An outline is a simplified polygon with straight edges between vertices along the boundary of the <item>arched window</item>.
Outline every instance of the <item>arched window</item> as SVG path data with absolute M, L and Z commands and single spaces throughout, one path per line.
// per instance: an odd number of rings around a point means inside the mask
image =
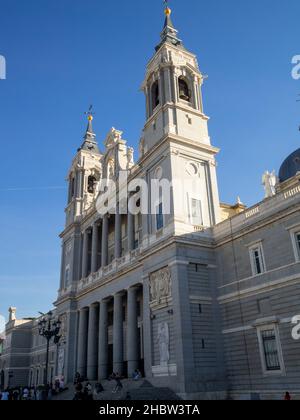
M 88 181 L 88 193 L 93 194 L 94 194 L 96 185 L 96 178 L 93 176 L 89 176 Z
M 191 96 L 190 92 L 189 87 L 186 81 L 183 77 L 181 77 L 178 79 L 179 89 L 179 98 L 186 101 L 190 102 L 191 100 Z
M 152 104 L 152 111 L 160 104 L 159 89 L 159 85 L 158 81 L 155 81 L 152 86 L 151 90 Z

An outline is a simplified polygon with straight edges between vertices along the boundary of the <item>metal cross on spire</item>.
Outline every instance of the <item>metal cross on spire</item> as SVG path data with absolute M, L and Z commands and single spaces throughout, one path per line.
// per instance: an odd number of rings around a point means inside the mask
M 86 113 L 85 111 L 85 115 L 89 116 L 88 117 L 89 122 L 90 121 L 93 120 L 93 116 L 96 114 L 93 112 L 93 105 L 90 105 L 89 109 Z
M 165 13 L 169 12 L 167 11 L 171 12 L 171 10 L 169 6 L 169 0 L 163 0 L 163 3 L 165 7 Z

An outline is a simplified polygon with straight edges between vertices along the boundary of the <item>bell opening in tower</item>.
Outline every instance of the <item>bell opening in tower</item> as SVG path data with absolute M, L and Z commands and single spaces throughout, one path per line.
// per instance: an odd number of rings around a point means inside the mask
M 184 78 L 182 77 L 181 76 L 178 80 L 179 88 L 179 98 L 188 102 L 192 101 L 191 100 L 191 96 L 190 91 L 188 84 Z

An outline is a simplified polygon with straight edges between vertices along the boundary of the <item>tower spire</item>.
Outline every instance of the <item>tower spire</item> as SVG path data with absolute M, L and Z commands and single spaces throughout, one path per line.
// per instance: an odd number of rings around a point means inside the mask
M 165 8 L 164 12 L 165 16 L 165 20 L 163 30 L 161 34 L 161 40 L 160 44 L 156 47 L 156 51 L 165 43 L 167 42 L 172 44 L 178 47 L 184 48 L 182 42 L 178 37 L 178 32 L 175 28 L 172 21 L 171 16 L 172 11 L 168 4 L 168 0 L 164 0 Z
M 100 153 L 96 139 L 96 135 L 93 130 L 92 122 L 94 118 L 93 105 L 91 105 L 85 115 L 87 115 L 88 123 L 85 135 L 84 136 L 84 141 L 80 149 L 80 150 L 84 150 L 96 153 Z

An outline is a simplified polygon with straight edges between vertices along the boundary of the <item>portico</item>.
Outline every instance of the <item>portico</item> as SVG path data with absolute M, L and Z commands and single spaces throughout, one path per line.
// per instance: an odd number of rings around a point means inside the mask
M 144 370 L 143 363 L 143 349 L 141 337 L 143 333 L 143 322 L 142 309 L 143 305 L 142 288 L 142 284 L 137 284 L 125 290 L 122 290 L 111 296 L 106 297 L 79 310 L 77 314 L 78 318 L 77 361 L 77 371 L 84 377 L 91 381 L 101 379 L 106 379 L 113 372 L 130 377 L 136 369 Z

